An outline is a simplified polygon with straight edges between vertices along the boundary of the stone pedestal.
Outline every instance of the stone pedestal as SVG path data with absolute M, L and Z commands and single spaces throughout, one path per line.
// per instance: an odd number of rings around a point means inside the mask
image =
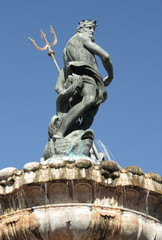
M 154 173 L 149 173 L 145 174 L 139 167 L 132 166 L 122 169 L 114 161 L 104 161 L 97 165 L 93 164 L 90 160 L 84 159 L 63 161 L 63 160 L 50 159 L 47 163 L 32 162 L 25 165 L 21 172 L 15 168 L 7 168 L 0 170 L 0 240 L 24 240 L 28 239 L 33 240 L 102 240 L 162 240 L 162 177 Z

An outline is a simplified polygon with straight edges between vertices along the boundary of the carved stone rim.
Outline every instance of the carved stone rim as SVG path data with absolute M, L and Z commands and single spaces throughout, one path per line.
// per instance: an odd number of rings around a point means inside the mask
M 155 221 L 156 223 L 160 223 L 160 221 L 158 219 L 151 216 L 147 214 L 134 210 L 122 207 L 113 206 L 107 205 L 94 204 L 88 203 L 65 203 L 61 204 L 50 204 L 38 206 L 33 207 L 20 210 L 15 211 L 11 213 L 5 214 L 1 216 L 0 215 L 0 220 L 6 219 L 10 216 L 16 215 L 17 213 L 26 212 L 28 213 L 36 209 L 44 209 L 62 207 L 79 207 L 77 206 L 88 207 L 93 208 L 95 211 L 95 208 L 100 208 L 102 211 L 102 209 L 107 210 L 118 210 L 122 212 L 130 212 L 138 215 L 147 219 Z

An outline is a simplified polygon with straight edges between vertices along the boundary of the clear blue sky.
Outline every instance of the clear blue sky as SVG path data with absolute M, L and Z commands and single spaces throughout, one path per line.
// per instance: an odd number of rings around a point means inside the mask
M 123 167 L 134 165 L 141 167 L 146 172 L 155 172 L 162 175 L 162 54 L 162 0 L 156 0 L 115 0 L 89 1 L 85 0 L 79 1 L 55 1 L 51 0 L 43 1 L 27 1 L 23 0 L 7 1 L 1 1 L 0 8 L 0 61 L 0 80 L 1 84 L 0 93 L 0 107 L 1 111 L 0 126 L 0 169 L 11 166 L 22 170 L 25 163 L 40 160 L 45 145 L 47 141 L 47 129 L 50 118 L 55 114 L 55 103 L 56 95 L 54 88 L 58 73 L 47 53 L 36 50 L 28 40 L 28 36 L 34 38 L 39 45 L 43 47 L 43 41 L 40 37 L 40 28 L 45 31 L 49 40 L 53 41 L 49 29 L 50 24 L 54 27 L 58 38 L 58 43 L 54 48 L 59 66 L 63 66 L 62 54 L 64 46 L 70 37 L 75 33 L 78 21 L 85 19 L 96 19 L 98 24 L 95 34 L 95 39 L 97 43 L 110 53 L 114 67 L 114 79 L 111 85 L 107 88 L 109 96 L 108 100 L 101 105 L 92 127 L 95 133 L 95 137 L 103 142 L 113 155 L 113 159 Z M 104 77 L 106 73 L 100 63 L 100 71 Z

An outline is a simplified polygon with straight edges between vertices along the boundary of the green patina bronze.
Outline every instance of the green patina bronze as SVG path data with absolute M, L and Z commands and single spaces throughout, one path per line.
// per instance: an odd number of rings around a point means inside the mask
M 52 117 L 49 126 L 49 141 L 45 148 L 44 157 L 45 160 L 54 155 L 85 155 L 90 157 L 90 152 L 94 152 L 93 143 L 93 132 L 89 129 L 92 124 L 100 104 L 106 100 L 107 96 L 106 88 L 111 82 L 113 78 L 113 67 L 108 53 L 94 42 L 94 33 L 96 26 L 96 21 L 84 20 L 79 22 L 76 34 L 68 41 L 63 53 L 64 65 L 63 69 L 60 71 L 58 79 L 56 83 L 55 89 L 58 94 L 56 102 L 56 115 Z M 97 62 L 95 56 L 96 55 L 100 58 L 108 76 L 104 78 L 101 75 L 98 71 Z M 63 146 L 61 151 L 59 146 Z

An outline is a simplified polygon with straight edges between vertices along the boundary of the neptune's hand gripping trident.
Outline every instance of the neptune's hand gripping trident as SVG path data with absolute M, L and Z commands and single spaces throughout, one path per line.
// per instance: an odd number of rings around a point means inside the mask
M 43 51 L 47 49 L 48 49 L 48 54 L 51 58 L 52 56 L 52 59 L 59 73 L 60 73 L 60 69 L 58 65 L 54 55 L 56 53 L 50 48 L 53 46 L 57 43 L 57 39 L 56 35 L 52 26 L 50 26 L 50 30 L 53 36 L 54 40 L 52 43 L 49 43 L 46 38 L 46 34 L 41 30 L 40 29 L 41 36 L 43 39 L 45 43 L 45 46 L 43 47 L 42 48 L 37 45 L 33 39 L 29 37 L 29 39 L 36 49 Z

